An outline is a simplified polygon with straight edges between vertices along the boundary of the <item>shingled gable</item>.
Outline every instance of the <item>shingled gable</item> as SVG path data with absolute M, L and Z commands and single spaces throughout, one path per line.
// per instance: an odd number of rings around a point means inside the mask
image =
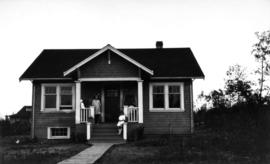
M 109 44 L 104 47 L 87 58 L 75 65 L 66 71 L 64 72 L 64 76 L 66 76 L 71 73 L 77 69 L 90 61 L 100 55 L 104 52 L 108 50 L 110 50 L 116 54 L 130 62 L 140 68 L 145 71 L 151 75 L 155 74 L 154 73 L 154 71 L 148 68 L 131 58 L 118 50 Z

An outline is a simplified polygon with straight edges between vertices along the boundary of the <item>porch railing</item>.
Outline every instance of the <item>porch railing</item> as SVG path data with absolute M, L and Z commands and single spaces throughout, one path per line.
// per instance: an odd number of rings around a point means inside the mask
M 82 109 L 80 109 L 80 122 L 83 123 L 89 122 L 89 118 L 92 117 L 94 120 L 94 108 L 95 107 L 91 106 L 90 107 Z
M 138 113 L 138 107 L 128 106 L 124 106 L 124 113 L 127 117 L 128 118 L 128 122 L 138 122 L 138 116 L 139 118 Z

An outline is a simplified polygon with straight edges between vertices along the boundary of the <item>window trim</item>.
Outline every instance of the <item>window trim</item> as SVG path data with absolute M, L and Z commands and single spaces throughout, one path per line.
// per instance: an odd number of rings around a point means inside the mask
M 184 82 L 152 82 L 154 83 L 149 83 L 149 108 L 150 112 L 183 112 L 185 111 L 184 104 Z M 180 86 L 180 103 L 181 107 L 179 108 L 169 108 L 169 86 Z M 165 107 L 163 108 L 154 108 L 153 105 L 153 86 L 164 86 L 164 103 Z
M 73 83 L 43 83 L 41 87 L 41 112 L 67 112 L 65 113 L 74 112 L 75 110 L 75 88 Z M 60 109 L 60 98 L 61 94 L 60 92 L 60 88 L 64 86 L 68 86 L 72 87 L 72 109 Z M 56 108 L 45 108 L 45 87 L 56 87 Z
M 58 127 L 47 127 L 47 139 L 70 139 L 70 127 L 60 127 L 56 126 Z M 65 136 L 52 136 L 51 132 L 51 128 L 52 130 L 54 128 L 66 128 L 67 130 L 67 135 Z

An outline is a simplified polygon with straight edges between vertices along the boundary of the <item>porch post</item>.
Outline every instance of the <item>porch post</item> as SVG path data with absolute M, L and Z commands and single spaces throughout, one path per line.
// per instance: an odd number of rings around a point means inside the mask
M 138 84 L 138 114 L 139 116 L 138 121 L 139 123 L 143 123 L 143 80 L 141 80 L 137 82 Z
M 126 121 L 123 125 L 123 139 L 126 140 L 127 140 L 127 125 Z
M 75 123 L 78 124 L 80 123 L 80 107 L 81 91 L 81 83 L 80 81 L 76 81 L 75 84 L 75 98 L 76 96 L 75 105 L 76 103 L 75 110 Z

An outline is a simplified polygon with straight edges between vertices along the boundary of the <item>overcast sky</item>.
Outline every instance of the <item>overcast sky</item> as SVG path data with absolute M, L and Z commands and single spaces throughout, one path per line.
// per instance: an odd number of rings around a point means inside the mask
M 195 98 L 203 89 L 207 94 L 210 90 L 223 87 L 225 74 L 230 65 L 238 63 L 247 67 L 251 72 L 256 66 L 256 62 L 250 53 L 252 45 L 257 41 L 253 32 L 270 30 L 270 0 L 176 0 L 106 0 L 42 0 L 0 0 L 0 76 L 1 104 L 0 117 L 17 111 L 24 105 L 31 105 L 31 82 L 27 81 L 18 82 L 19 77 L 40 53 L 43 49 L 52 48 L 63 48 L 67 49 L 76 48 L 101 48 L 108 43 L 117 48 L 154 48 L 156 40 L 162 40 L 165 47 L 190 47 L 198 61 L 206 76 L 205 80 L 197 80 L 194 84 L 194 92 Z

